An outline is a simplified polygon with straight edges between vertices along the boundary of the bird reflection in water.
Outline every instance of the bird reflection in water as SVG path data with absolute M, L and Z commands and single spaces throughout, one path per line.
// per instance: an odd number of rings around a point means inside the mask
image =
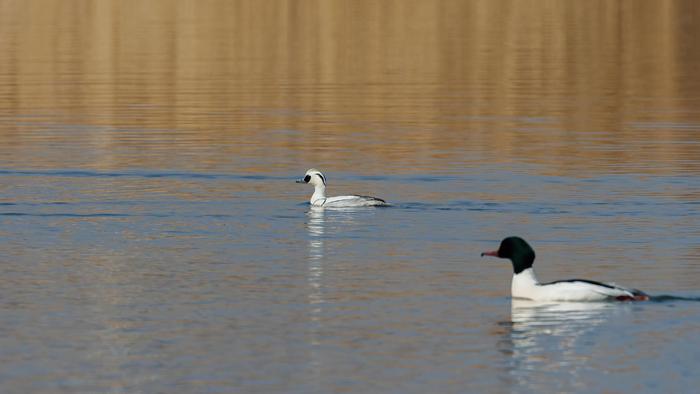
M 331 224 L 330 232 L 335 234 L 339 231 L 344 231 L 348 229 L 347 226 L 355 223 L 354 215 L 359 212 L 357 209 L 347 208 L 343 209 L 339 208 L 327 210 L 322 207 L 311 207 L 307 213 L 308 251 L 308 263 L 307 280 L 310 290 L 308 298 L 310 306 L 312 304 L 312 319 L 318 319 L 322 310 L 321 307 L 326 302 L 323 292 L 323 286 L 325 247 L 324 241 L 328 236 L 328 225 Z
M 322 367 L 320 345 L 319 339 L 322 328 L 322 321 L 321 317 L 324 300 L 322 284 L 323 276 L 324 243 L 325 223 L 325 213 L 323 208 L 318 208 L 312 207 L 307 213 L 308 250 L 307 269 L 307 282 L 309 290 L 308 294 L 309 314 L 310 363 L 310 369 L 314 383 L 317 387 L 321 387 L 322 373 Z
M 500 352 L 507 356 L 506 369 L 509 376 L 508 380 L 520 386 L 525 386 L 533 390 L 542 388 L 538 382 L 545 384 L 548 380 L 545 375 L 561 375 L 560 389 L 585 389 L 585 379 L 580 375 L 590 361 L 592 352 L 596 346 L 596 332 L 599 326 L 607 321 L 613 314 L 627 309 L 626 305 L 616 303 L 594 302 L 563 302 L 559 303 L 541 302 L 519 299 L 512 299 L 511 310 L 511 320 L 500 324 L 506 328 L 499 346 Z
M 325 214 L 324 209 L 312 207 L 307 213 L 308 218 L 307 227 L 309 237 L 308 246 L 308 271 L 307 280 L 310 289 L 309 296 L 309 304 L 312 305 L 312 320 L 318 319 L 318 315 L 321 311 L 321 305 L 324 301 L 322 291 L 323 262 L 324 252 Z

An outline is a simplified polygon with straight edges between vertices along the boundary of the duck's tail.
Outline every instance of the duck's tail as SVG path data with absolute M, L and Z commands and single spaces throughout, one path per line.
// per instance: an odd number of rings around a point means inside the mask
M 617 295 L 616 300 L 621 301 L 648 301 L 652 298 L 651 297 L 642 291 L 637 289 L 631 289 L 629 290 L 631 294 L 632 295 L 626 295 L 618 296 Z

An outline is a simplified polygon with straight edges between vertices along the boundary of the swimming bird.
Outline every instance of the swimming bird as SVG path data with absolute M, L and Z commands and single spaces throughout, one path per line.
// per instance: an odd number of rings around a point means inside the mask
M 519 237 L 509 237 L 503 239 L 498 250 L 482 253 L 481 256 L 492 256 L 511 260 L 514 272 L 511 288 L 512 297 L 541 301 L 604 301 L 608 300 L 631 301 L 644 301 L 649 300 L 649 296 L 639 290 L 626 288 L 611 284 L 581 279 L 562 280 L 546 283 L 540 283 L 537 278 L 532 267 L 535 259 L 535 252 L 526 241 Z
M 296 181 L 298 183 L 307 183 L 312 185 L 316 188 L 310 199 L 311 205 L 317 207 L 353 207 L 376 206 L 384 206 L 388 205 L 385 200 L 378 198 L 369 196 L 353 195 L 330 197 L 326 197 L 325 191 L 326 187 L 326 178 L 318 169 L 311 169 L 307 170 L 303 178 Z

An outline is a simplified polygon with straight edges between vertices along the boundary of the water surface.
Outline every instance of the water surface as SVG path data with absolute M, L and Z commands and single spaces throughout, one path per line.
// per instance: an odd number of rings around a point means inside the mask
M 3 393 L 430 392 L 683 392 L 698 385 L 700 240 L 700 49 L 697 42 L 699 7 L 692 1 L 566 3 L 558 1 L 268 2 L 87 1 L 64 2 L 0 1 L 0 279 L 0 385 Z M 667 297 L 651 303 L 549 304 L 510 301 L 510 265 L 505 261 L 479 258 L 479 252 L 496 248 L 503 237 L 517 234 L 529 240 L 537 252 L 536 268 L 543 281 L 574 277 L 615 282 Z M 386 198 L 393 206 L 381 209 L 313 210 L 306 203 L 313 190 L 293 182 L 311 167 L 321 168 L 329 181 L 329 194 L 360 193 Z

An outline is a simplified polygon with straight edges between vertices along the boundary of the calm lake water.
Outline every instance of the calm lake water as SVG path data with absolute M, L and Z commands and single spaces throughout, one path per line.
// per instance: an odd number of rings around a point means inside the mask
M 690 392 L 700 385 L 700 223 L 700 4 L 694 1 L 435 1 L 18 1 L 2 0 L 0 6 L 0 389 L 4 393 L 255 393 Z M 576 277 L 616 282 L 667 297 L 644 303 L 537 304 L 509 299 L 512 270 L 508 261 L 478 257 L 511 234 L 526 237 L 537 251 L 536 269 L 543 281 Z M 393 205 L 382 209 L 312 210 L 307 203 L 312 188 L 294 183 L 310 167 L 320 168 L 328 178 L 330 195 L 356 193 L 383 197 Z

